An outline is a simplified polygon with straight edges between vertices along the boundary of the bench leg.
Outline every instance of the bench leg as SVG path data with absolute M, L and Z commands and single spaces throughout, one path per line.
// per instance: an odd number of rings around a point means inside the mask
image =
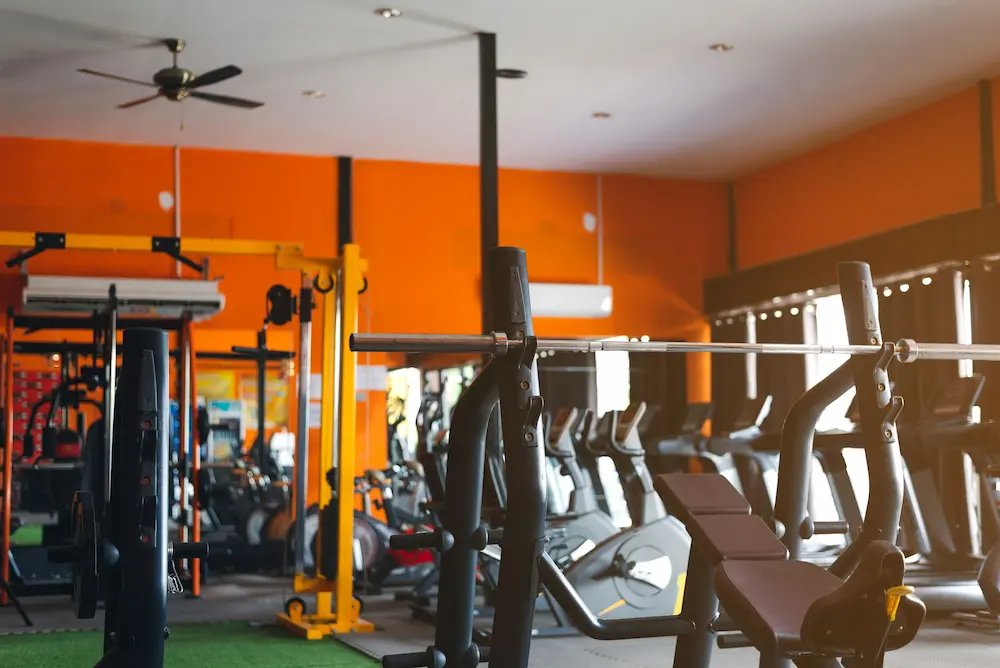
M 674 668 L 709 668 L 715 641 L 715 633 L 712 629 L 712 625 L 718 613 L 719 602 L 715 591 L 713 566 L 699 552 L 696 545 L 692 544 L 687 570 L 681 616 L 695 624 L 695 629 L 691 634 L 678 637 L 673 665 Z

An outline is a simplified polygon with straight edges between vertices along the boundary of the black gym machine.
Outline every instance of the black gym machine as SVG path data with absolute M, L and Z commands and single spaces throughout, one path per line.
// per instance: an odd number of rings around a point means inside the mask
M 117 386 L 120 393 L 113 414 L 114 443 L 110 501 L 103 523 L 95 513 L 94 493 L 86 489 L 76 493 L 73 505 L 73 545 L 51 550 L 50 559 L 73 563 L 73 588 L 78 618 L 94 617 L 100 592 L 104 588 L 105 609 L 104 654 L 95 666 L 102 668 L 163 668 L 164 643 L 170 632 L 166 624 L 167 593 L 180 593 L 180 583 L 173 566 L 174 560 L 207 557 L 207 544 L 168 542 L 168 502 L 169 352 L 166 331 L 136 327 L 123 332 L 122 364 Z
M 602 640 L 678 635 L 675 668 L 707 668 L 716 640 L 724 647 L 754 646 L 762 651 L 761 666 L 790 666 L 792 656 L 806 655 L 810 666 L 840 666 L 839 656 L 858 666 L 881 666 L 884 652 L 909 643 L 923 619 L 926 609 L 903 584 L 903 556 L 894 545 L 902 504 L 902 462 L 894 424 L 903 400 L 889 396 L 887 368 L 895 353 L 893 344 L 884 345 L 880 356 L 857 355 L 803 396 L 790 413 L 783 432 L 778 495 L 773 526 L 750 514 L 749 505 L 721 475 L 674 474 L 657 479 L 657 488 L 671 512 L 686 524 L 694 539 L 680 615 L 623 620 L 602 620 L 593 615 L 545 551 L 545 453 L 538 434 L 542 407 L 533 359 L 538 343 L 533 337 L 524 253 L 520 249 L 498 248 L 490 253 L 494 346 L 510 350 L 491 359 L 457 404 L 453 422 L 446 499 L 441 528 L 434 532 L 394 538 L 394 547 L 436 547 L 442 552 L 435 644 L 423 652 L 383 657 L 384 667 L 472 667 L 484 660 L 502 668 L 527 667 L 537 593 L 543 584 L 585 634 Z M 852 385 L 856 386 L 873 489 L 862 530 L 829 571 L 799 560 L 802 542 L 816 531 L 806 505 L 815 424 L 824 408 Z M 508 498 L 508 512 L 519 519 L 501 534 L 481 524 L 482 473 L 489 416 L 499 401 L 508 475 L 514 494 Z M 844 263 L 839 271 L 851 344 L 859 347 L 881 345 L 869 268 L 861 263 Z M 472 627 L 478 552 L 500 542 L 503 549 L 491 647 L 474 644 Z M 720 599 L 731 620 L 718 619 Z M 773 587 L 782 580 L 794 584 L 790 589 Z M 716 637 L 720 631 L 739 631 L 743 634 Z M 355 351 L 381 348 L 354 344 Z

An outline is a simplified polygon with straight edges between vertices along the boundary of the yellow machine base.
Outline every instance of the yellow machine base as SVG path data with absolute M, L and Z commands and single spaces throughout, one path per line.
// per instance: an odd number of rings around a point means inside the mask
M 278 624 L 300 637 L 310 640 L 319 640 L 331 635 L 338 633 L 338 626 L 334 620 L 322 619 L 309 615 L 305 615 L 295 619 L 284 613 L 277 613 L 276 618 Z M 352 623 L 349 628 L 341 632 L 358 633 L 366 633 L 375 631 L 374 625 L 366 620 L 359 618 Z

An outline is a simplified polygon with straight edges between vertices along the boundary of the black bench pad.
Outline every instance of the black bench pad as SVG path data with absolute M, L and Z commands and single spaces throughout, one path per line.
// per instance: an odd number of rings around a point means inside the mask
M 747 501 L 724 476 L 717 474 L 699 474 L 677 473 L 657 476 L 654 480 L 654 486 L 668 512 L 687 525 L 692 516 L 705 515 L 738 514 L 749 515 L 751 510 Z
M 714 566 L 725 560 L 786 560 L 789 553 L 784 545 L 758 516 L 750 515 L 701 515 L 692 517 L 685 526 L 703 556 Z
M 715 570 L 715 585 L 721 605 L 748 639 L 762 652 L 775 651 L 790 653 L 810 650 L 802 644 L 801 629 L 807 613 L 815 601 L 836 591 L 843 585 L 843 581 L 823 568 L 807 562 L 779 560 L 749 561 L 722 561 Z

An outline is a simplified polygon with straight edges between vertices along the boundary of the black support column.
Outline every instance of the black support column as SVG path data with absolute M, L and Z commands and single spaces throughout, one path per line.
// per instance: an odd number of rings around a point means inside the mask
M 498 131 L 497 108 L 497 65 L 496 34 L 477 32 L 479 58 L 480 204 L 481 286 L 482 312 L 482 332 L 491 332 L 491 293 L 488 263 L 490 250 L 499 246 L 498 219 Z
M 352 197 L 353 183 L 353 158 L 346 156 L 342 156 L 337 159 L 338 170 L 337 177 L 337 243 L 338 249 L 346 244 L 353 243 L 353 201 Z

